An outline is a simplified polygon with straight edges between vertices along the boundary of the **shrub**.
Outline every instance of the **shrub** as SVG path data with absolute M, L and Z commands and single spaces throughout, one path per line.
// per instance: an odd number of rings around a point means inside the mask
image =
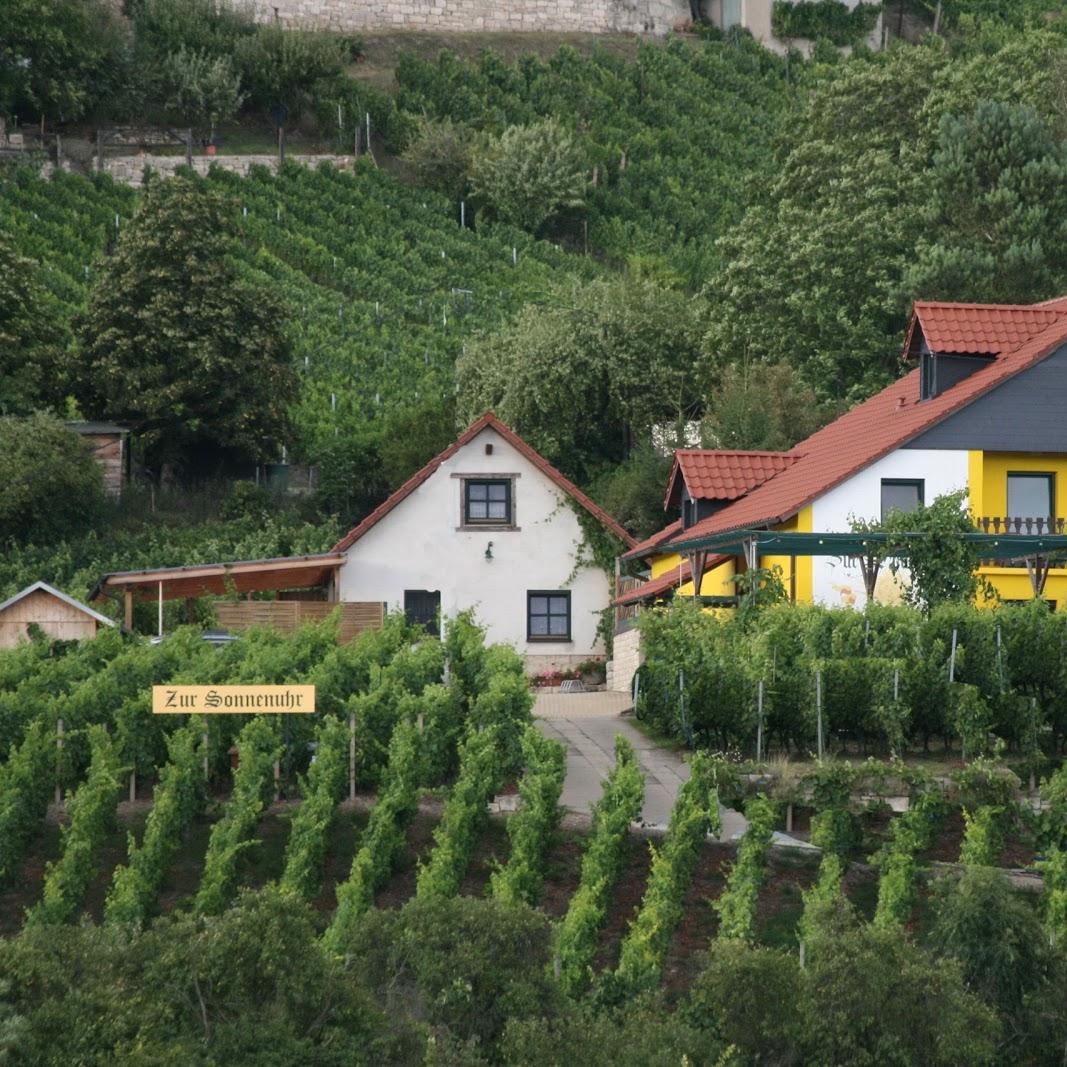
M 13 880 L 31 840 L 42 824 L 54 787 L 56 756 L 55 732 L 43 717 L 30 724 L 20 745 L 13 746 L 7 761 L 0 768 L 0 839 L 4 843 L 0 855 L 0 886 L 5 886 Z
M 639 817 L 644 798 L 644 783 L 633 747 L 621 734 L 615 738 L 615 765 L 608 777 L 601 797 L 594 807 L 592 828 L 583 860 L 579 885 L 557 930 L 556 948 L 560 977 L 564 990 L 573 995 L 582 991 L 592 979 L 592 963 L 597 945 L 599 931 L 604 921 L 611 891 L 621 872 L 626 839 L 630 824 Z
M 507 820 L 507 832 L 510 843 L 510 853 L 507 863 L 491 875 L 491 891 L 493 896 L 505 902 L 523 901 L 532 905 L 537 904 L 544 878 L 544 860 L 550 841 L 558 826 L 561 813 L 559 802 L 566 771 L 566 750 L 561 744 L 545 737 L 535 725 L 528 725 L 521 738 L 525 770 L 519 786 L 520 809 Z
M 730 871 L 725 889 L 713 905 L 719 917 L 718 938 L 751 941 L 755 936 L 755 922 L 759 891 L 765 875 L 765 864 L 777 817 L 776 804 L 764 797 L 756 797 L 745 805 L 745 815 L 750 824 L 739 844 L 737 859 Z
M 350 735 L 347 722 L 329 717 L 323 721 L 317 732 L 315 757 L 301 786 L 302 802 L 293 815 L 284 868 L 280 885 L 309 899 L 320 885 L 328 844 L 328 834 L 347 783 Z
M 871 857 L 871 862 L 881 870 L 876 911 L 873 922 L 878 927 L 901 926 L 909 920 L 915 901 L 918 872 L 917 854 L 930 846 L 935 832 L 944 815 L 945 803 L 939 793 L 931 791 L 920 796 L 905 813 L 897 818 L 891 826 L 891 840 L 880 852 Z
M 586 166 L 576 141 L 555 119 L 550 118 L 527 126 L 511 126 L 482 149 L 475 158 L 470 177 L 473 192 L 496 218 L 520 227 L 534 234 L 563 210 L 583 206 L 587 181 Z
M 0 541 L 51 542 L 93 526 L 101 517 L 104 501 L 102 472 L 85 443 L 60 421 L 42 413 L 27 417 L 0 416 L 0 480 L 5 487 L 0 499 Z
M 661 849 L 657 850 L 650 841 L 652 856 L 651 872 L 640 909 L 622 944 L 619 962 L 615 977 L 622 988 L 632 991 L 653 987 L 659 980 L 672 934 L 684 917 L 685 900 L 702 847 L 709 829 L 717 833 L 721 825 L 718 808 L 718 797 L 711 785 L 712 775 L 711 761 L 706 755 L 697 753 L 691 762 L 690 777 L 681 787 L 671 813 L 668 831 Z
M 253 835 L 271 794 L 273 782 L 273 765 L 282 752 L 275 724 L 258 716 L 249 721 L 237 738 L 238 766 L 234 774 L 233 792 L 226 806 L 222 819 L 213 826 L 209 840 L 200 884 L 195 900 L 195 910 L 201 914 L 217 914 L 223 910 L 233 895 L 237 874 L 237 862 L 241 852 L 260 843 Z
M 420 866 L 417 878 L 416 897 L 450 897 L 456 894 L 469 862 L 478 834 L 488 820 L 488 803 L 502 786 L 506 767 L 502 731 L 498 726 L 483 731 L 471 733 L 461 747 L 459 777 L 449 794 L 441 820 L 434 832 L 434 847 L 428 863 Z
M 143 923 L 164 879 L 168 867 L 180 848 L 183 834 L 194 817 L 203 809 L 206 797 L 200 746 L 204 723 L 194 718 L 184 727 L 172 734 L 168 742 L 169 761 L 160 774 L 141 844 L 137 845 L 133 835 L 129 833 L 127 862 L 115 870 L 105 904 L 105 917 L 108 922 Z
M 447 119 L 435 122 L 420 116 L 413 136 L 402 158 L 411 167 L 415 177 L 420 184 L 437 191 L 455 201 L 461 199 L 467 190 L 470 172 L 477 142 L 473 130 Z
M 1006 812 L 1001 808 L 987 805 L 978 808 L 973 814 L 966 809 L 963 810 L 965 833 L 960 854 L 960 862 L 967 865 L 973 865 L 995 867 L 1005 843 L 1005 822 Z
M 117 752 L 103 726 L 89 727 L 92 759 L 86 779 L 69 800 L 70 823 L 63 829 L 61 857 L 47 867 L 42 899 L 27 915 L 27 923 L 64 923 L 74 916 L 97 869 L 99 849 L 114 823 L 115 810 L 122 786 L 122 769 Z
M 346 947 L 360 917 L 373 907 L 375 891 L 387 880 L 406 842 L 405 829 L 418 808 L 420 763 L 418 734 L 413 724 L 406 720 L 398 723 L 390 743 L 389 760 L 378 799 L 373 809 L 359 849 L 354 857 L 349 878 L 337 887 L 337 907 L 332 921 L 324 936 L 324 942 L 334 953 L 341 953 Z

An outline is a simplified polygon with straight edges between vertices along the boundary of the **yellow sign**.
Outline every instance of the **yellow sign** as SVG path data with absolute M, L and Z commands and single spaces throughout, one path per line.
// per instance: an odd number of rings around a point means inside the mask
M 152 710 L 154 714 L 256 714 L 311 713 L 315 712 L 315 685 L 223 685 L 215 686 L 193 685 L 174 685 L 170 686 L 152 686 Z

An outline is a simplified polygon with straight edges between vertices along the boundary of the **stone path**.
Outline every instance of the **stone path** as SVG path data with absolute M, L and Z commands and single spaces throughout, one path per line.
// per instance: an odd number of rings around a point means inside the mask
M 689 766 L 680 755 L 653 742 L 634 726 L 631 718 L 621 715 L 631 707 L 630 694 L 609 692 L 570 694 L 538 693 L 534 709 L 537 723 L 546 735 L 562 742 L 567 747 L 567 774 L 561 801 L 564 807 L 585 814 L 601 795 L 604 781 L 614 764 L 614 738 L 620 733 L 633 743 L 646 781 L 645 799 L 642 817 L 646 826 L 666 828 L 678 790 L 689 775 Z M 722 807 L 723 839 L 730 840 L 744 832 L 747 824 L 740 813 Z

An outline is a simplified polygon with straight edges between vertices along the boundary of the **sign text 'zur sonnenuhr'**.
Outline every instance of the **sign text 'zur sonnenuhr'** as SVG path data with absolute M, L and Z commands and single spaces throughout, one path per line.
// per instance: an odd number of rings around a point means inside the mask
M 152 686 L 152 709 L 155 714 L 249 714 L 313 713 L 315 709 L 315 685 L 223 685 L 215 686 L 193 685 Z

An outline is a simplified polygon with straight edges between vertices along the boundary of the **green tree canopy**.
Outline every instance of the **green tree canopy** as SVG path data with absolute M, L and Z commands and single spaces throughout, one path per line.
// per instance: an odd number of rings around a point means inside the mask
M 683 423 L 697 408 L 703 396 L 703 375 L 699 350 L 701 304 L 681 293 L 645 282 L 597 281 L 575 291 L 558 289 L 544 304 L 528 304 L 505 329 L 469 344 L 457 363 L 460 415 L 467 420 L 490 408 L 554 462 L 561 464 L 574 477 L 583 478 L 600 463 L 625 458 L 632 438 L 647 438 L 653 425 Z
M 113 4 L 103 0 L 5 0 L 0 16 L 0 111 L 71 121 L 77 119 L 121 85 L 126 68 L 127 35 Z
M 56 400 L 57 371 L 65 338 L 61 314 L 43 284 L 38 263 L 20 254 L 11 238 L 0 231 L 0 414 L 25 414 L 49 400 Z
M 150 184 L 133 219 L 123 228 L 114 253 L 102 263 L 85 309 L 76 320 L 76 369 L 83 409 L 96 416 L 124 421 L 139 437 L 149 463 L 174 462 L 196 463 L 200 452 L 267 457 L 288 434 L 288 408 L 296 393 L 284 328 L 284 306 L 272 291 L 243 277 L 232 256 L 239 237 L 236 206 L 216 188 L 185 177 Z
M 498 137 L 490 139 L 474 159 L 471 174 L 472 190 L 494 217 L 535 233 L 563 210 L 583 206 L 586 182 L 586 167 L 576 140 L 554 117 L 526 126 L 511 126 Z
M 102 472 L 83 441 L 60 421 L 43 414 L 24 417 L 0 416 L 0 478 L 5 489 L 0 496 L 0 541 L 49 542 L 90 527 L 98 516 L 103 503 Z
M 939 143 L 933 159 L 922 216 L 927 228 L 916 247 L 916 259 L 905 280 L 906 289 L 926 298 L 1019 304 L 1062 293 L 1067 287 L 1067 148 L 1053 136 L 1046 123 L 1032 108 L 982 100 L 969 117 L 944 116 L 941 121 Z

